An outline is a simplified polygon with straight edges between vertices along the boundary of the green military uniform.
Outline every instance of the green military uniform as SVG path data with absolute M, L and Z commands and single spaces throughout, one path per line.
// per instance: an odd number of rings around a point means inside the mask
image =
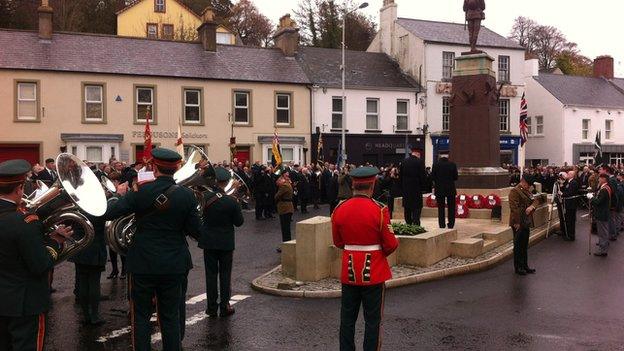
M 99 314 L 99 304 L 101 292 L 100 280 L 101 274 L 105 269 L 107 258 L 105 232 L 105 222 L 100 218 L 86 215 L 93 225 L 95 234 L 92 243 L 87 247 L 67 260 L 76 264 L 76 275 L 77 295 L 83 314 L 85 324 L 98 325 L 104 323 Z M 74 229 L 75 235 L 83 228 L 79 226 Z
M 45 316 L 50 304 L 50 293 L 48 279 L 48 271 L 54 266 L 54 259 L 60 250 L 60 245 L 44 236 L 44 228 L 36 215 L 20 213 L 17 204 L 5 198 L 0 194 L 0 242 L 0 350 L 20 351 L 25 350 L 43 350 L 45 331 Z M 0 189 L 7 189 L 16 184 L 23 184 L 26 174 L 30 169 L 30 164 L 23 160 L 12 160 L 0 164 Z
M 185 235 L 199 237 L 201 223 L 197 209 L 197 200 L 190 189 L 177 186 L 171 176 L 160 176 L 155 180 L 140 186 L 138 192 L 130 192 L 110 206 L 105 216 L 109 220 L 121 217 L 135 212 L 137 220 L 137 229 L 134 240 L 127 253 L 127 270 L 129 274 L 129 284 L 133 334 L 133 345 L 135 350 L 146 351 L 151 350 L 151 334 L 150 317 L 153 309 L 152 298 L 156 296 L 164 350 L 181 350 L 181 340 L 179 302 L 182 297 L 182 286 L 186 275 L 193 265 Z M 158 148 L 152 151 L 153 163 L 159 170 L 176 169 L 181 159 L 180 155 L 170 150 Z
M 535 210 L 539 204 L 538 199 L 534 199 L 529 191 L 525 189 L 519 184 L 511 190 L 509 195 L 510 215 L 510 225 L 512 228 L 514 239 L 514 247 L 513 251 L 514 255 L 514 268 L 516 273 L 520 275 L 524 275 L 528 273 L 536 272 L 528 266 L 528 251 L 531 222 L 531 217 L 526 215 L 526 209 L 532 206 Z M 524 175 L 524 180 L 528 182 L 528 175 Z
M 226 316 L 232 314 L 233 310 L 229 305 L 231 294 L 231 275 L 233 256 L 233 252 L 235 248 L 235 232 L 234 227 L 240 227 L 244 221 L 241 206 L 235 198 L 224 194 L 222 188 L 214 187 L 210 195 L 206 197 L 203 219 L 202 233 L 199 242 L 199 247 L 203 249 L 204 253 L 205 272 L 207 299 L 207 306 L 206 313 L 211 316 L 216 316 L 218 306 L 220 306 L 220 316 Z M 218 182 L 228 182 L 232 175 L 223 168 L 216 168 L 215 173 Z M 219 282 L 220 294 L 216 290 Z M 220 296 L 220 304 L 216 303 Z

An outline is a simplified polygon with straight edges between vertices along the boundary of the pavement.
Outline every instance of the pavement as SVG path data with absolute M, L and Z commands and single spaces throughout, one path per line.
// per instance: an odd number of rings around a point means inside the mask
M 427 283 L 388 290 L 386 299 L 382 350 L 624 350 L 624 310 L 622 306 L 624 294 L 624 241 L 613 244 L 608 257 L 603 259 L 588 255 L 588 220 L 579 213 L 576 242 L 568 243 L 554 235 L 529 250 L 530 264 L 538 270 L 537 275 L 522 277 L 513 274 L 512 262 L 508 261 L 488 271 Z M 281 239 L 278 220 L 255 221 L 253 213 L 247 212 L 245 226 L 237 231 L 237 248 L 235 252 L 232 288 L 236 314 L 229 319 L 208 319 L 201 316 L 206 304 L 201 251 L 190 241 L 195 268 L 190 273 L 187 300 L 187 335 L 183 343 L 185 350 L 337 350 L 340 299 L 298 299 L 270 296 L 253 291 L 250 286 L 251 280 L 279 264 L 279 255 L 274 251 Z M 80 325 L 79 309 L 72 294 L 74 278 L 74 266 L 66 262 L 56 269 L 54 287 L 58 290 L 53 296 L 54 306 L 49 316 L 46 350 L 130 350 L 124 280 L 103 280 L 103 292 L 111 298 L 102 302 L 102 312 L 107 324 L 94 328 Z M 296 213 L 295 220 L 328 213 L 326 206 L 305 216 Z M 162 349 L 157 326 L 152 337 L 154 350 Z M 360 319 L 356 336 L 361 344 L 364 323 Z

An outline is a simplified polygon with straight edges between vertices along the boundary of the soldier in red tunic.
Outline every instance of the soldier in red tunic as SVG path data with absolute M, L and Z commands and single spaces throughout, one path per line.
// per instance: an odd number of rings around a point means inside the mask
M 332 228 L 334 244 L 343 250 L 341 279 L 342 289 L 340 336 L 340 351 L 355 350 L 354 334 L 360 306 L 363 305 L 365 322 L 364 350 L 379 350 L 381 343 L 380 335 L 381 319 L 383 310 L 385 283 L 392 275 L 386 257 L 394 252 L 398 246 L 398 242 L 392 231 L 388 207 L 371 199 L 378 171 L 377 167 L 361 167 L 351 172 L 353 183 L 353 197 L 341 203 L 335 210 L 332 216 Z

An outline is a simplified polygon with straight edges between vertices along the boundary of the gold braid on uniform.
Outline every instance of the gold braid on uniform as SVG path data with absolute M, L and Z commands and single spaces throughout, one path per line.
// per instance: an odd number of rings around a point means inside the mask
M 53 260 L 56 261 L 58 257 L 58 255 L 57 251 L 53 248 L 49 246 L 46 246 L 46 248 L 50 254 Z

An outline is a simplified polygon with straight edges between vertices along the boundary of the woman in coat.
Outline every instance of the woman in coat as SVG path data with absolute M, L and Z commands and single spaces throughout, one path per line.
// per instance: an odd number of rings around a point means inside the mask
M 294 212 L 294 208 L 292 200 L 293 198 L 293 189 L 289 173 L 285 171 L 277 181 L 277 191 L 274 197 L 275 200 L 280 221 L 282 237 L 282 242 L 291 241 L 291 228 L 292 216 Z M 281 247 L 276 250 L 281 253 Z

